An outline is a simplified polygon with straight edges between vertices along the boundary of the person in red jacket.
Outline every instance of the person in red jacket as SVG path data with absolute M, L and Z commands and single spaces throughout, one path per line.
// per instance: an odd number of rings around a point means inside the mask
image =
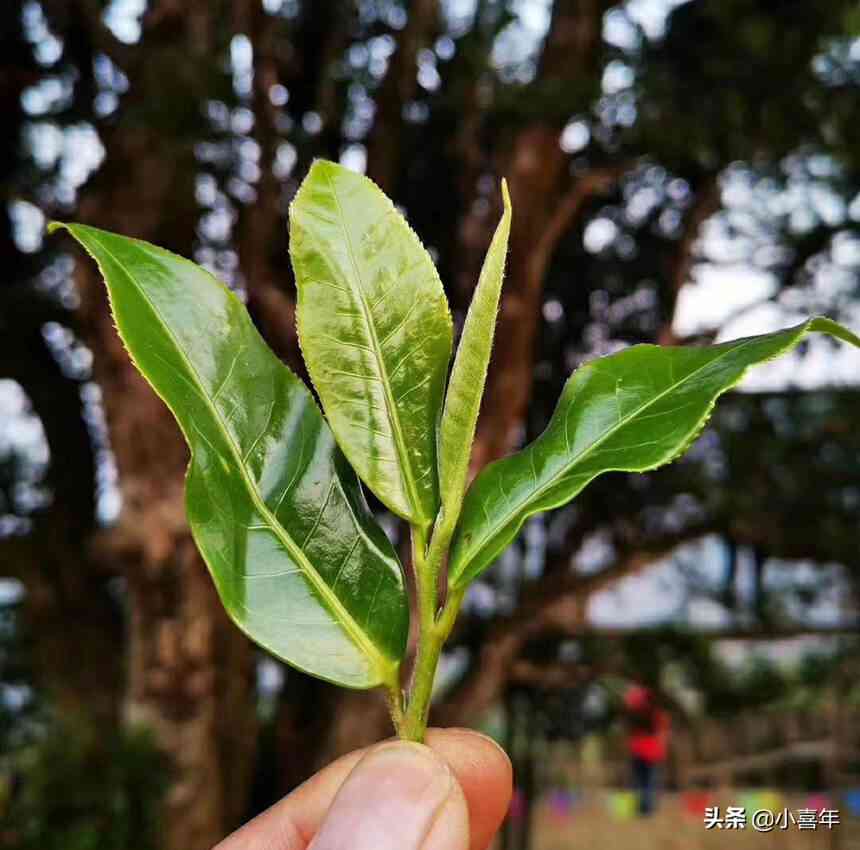
M 669 725 L 669 714 L 658 705 L 652 690 L 635 684 L 625 694 L 624 701 L 629 729 L 628 736 L 628 747 L 631 759 L 632 784 L 639 797 L 639 812 L 643 817 L 651 814 L 656 810 L 660 767 L 666 759 L 668 743 Z

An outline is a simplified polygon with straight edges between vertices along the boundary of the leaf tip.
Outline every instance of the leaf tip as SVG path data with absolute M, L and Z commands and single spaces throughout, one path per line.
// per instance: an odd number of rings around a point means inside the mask
M 315 157 L 312 161 L 311 165 L 309 169 L 309 173 L 316 171 L 317 172 L 321 172 L 333 170 L 337 167 L 337 164 L 332 161 L 322 157 Z
M 50 221 L 47 226 L 47 234 L 53 234 L 58 231 L 63 229 L 68 230 L 68 224 L 64 222 L 56 221 Z
M 826 316 L 815 316 L 808 320 L 806 324 L 807 330 L 817 331 L 828 334 L 832 336 L 856 347 L 860 349 L 860 337 L 850 329 L 838 323 Z
M 512 207 L 507 180 L 503 177 L 501 180 L 501 191 L 505 213 L 510 214 L 512 210 Z
M 355 176 L 364 177 L 364 175 L 335 161 L 321 157 L 318 157 L 313 160 L 308 173 L 309 178 L 312 175 L 327 178 L 338 178 L 346 176 Z

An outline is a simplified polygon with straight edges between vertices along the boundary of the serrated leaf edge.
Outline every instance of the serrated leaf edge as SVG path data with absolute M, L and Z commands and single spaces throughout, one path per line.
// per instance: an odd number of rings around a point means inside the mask
M 241 459 L 242 455 L 228 431 L 224 429 L 225 436 L 255 508 L 271 527 L 273 532 L 291 556 L 299 563 L 314 589 L 335 614 L 337 620 L 349 637 L 375 668 L 381 683 L 392 680 L 400 664 L 384 657 L 321 577 L 305 555 L 286 532 L 262 500 L 256 487 L 249 479 Z M 168 403 L 140 366 L 128 346 L 120 329 L 106 275 L 100 261 L 83 240 L 77 239 L 74 230 L 84 230 L 92 234 L 144 299 L 148 300 L 138 287 L 129 271 L 99 239 L 97 229 L 84 225 L 51 222 L 47 230 L 50 234 L 61 228 L 66 229 L 76 239 L 95 262 L 105 282 L 112 319 L 124 348 L 135 367 L 159 398 L 170 408 Z M 170 329 L 155 306 L 151 305 L 164 331 L 175 347 L 215 419 L 220 422 L 222 418 L 201 385 L 197 372 L 180 347 Z M 235 295 L 211 273 L 181 256 L 159 248 L 182 264 L 187 264 L 203 271 L 217 285 L 225 290 L 228 296 L 235 299 Z M 186 479 L 192 469 L 194 457 L 193 445 L 178 419 L 177 423 L 182 431 L 191 455 L 186 472 Z M 228 609 L 228 614 L 239 629 L 254 641 L 258 641 Z M 327 679 L 314 671 L 305 671 L 318 678 Z M 197 542 L 194 526 L 190 523 L 192 535 Z M 151 245 L 142 240 L 132 239 L 146 246 Z M 295 666 L 291 660 L 284 658 L 291 666 Z M 338 680 L 330 680 L 337 684 L 345 684 Z M 317 404 L 311 395 L 312 404 Z
M 770 355 L 746 366 L 734 381 L 722 388 L 713 398 L 701 417 L 690 431 L 681 447 L 673 453 L 655 463 L 631 469 L 608 468 L 585 480 L 573 495 L 524 513 L 514 527 L 513 535 L 518 533 L 526 521 L 533 516 L 556 508 L 568 503 L 597 477 L 608 472 L 615 471 L 641 473 L 652 471 L 672 463 L 685 453 L 706 427 L 719 398 L 739 384 L 750 369 L 775 359 L 792 350 L 809 331 L 817 329 L 860 347 L 860 339 L 826 317 L 812 317 L 799 325 L 782 330 L 796 334 L 784 346 Z M 594 443 L 572 463 L 579 461 L 639 413 L 718 360 L 716 358 L 688 375 L 638 408 L 622 422 L 617 423 L 609 432 Z M 470 583 L 483 569 L 474 576 L 468 574 L 468 566 L 483 549 L 483 546 L 474 551 L 448 580 L 452 590 L 460 589 Z M 727 349 L 722 356 L 726 356 L 744 346 L 760 339 L 762 335 L 736 340 L 737 344 Z M 564 469 L 552 475 L 550 479 L 538 492 L 544 492 L 552 487 L 568 470 Z M 493 528 L 492 532 L 483 537 L 489 542 L 507 525 L 503 523 Z M 493 555 L 485 570 L 505 547 L 501 546 Z M 527 501 L 537 500 L 541 495 L 532 495 Z M 644 345 L 640 347 L 660 349 L 660 346 Z M 520 451 L 529 450 L 529 445 Z
M 438 430 L 437 461 L 439 468 L 440 495 L 445 513 L 449 515 L 459 512 L 467 481 L 468 467 L 480 408 L 482 391 L 485 385 L 494 338 L 502 287 L 506 268 L 507 249 L 499 261 L 499 283 L 490 292 L 493 309 L 493 318 L 487 341 L 487 356 L 480 365 L 482 371 L 476 408 L 467 427 L 466 444 L 461 448 L 465 455 L 464 469 L 458 471 L 457 479 L 454 483 L 456 492 L 450 495 L 451 483 L 444 480 L 442 429 Z M 502 179 L 501 188 L 503 203 L 503 213 L 495 231 L 479 276 L 478 285 L 466 316 L 447 386 L 441 419 L 445 421 L 449 411 L 452 394 L 461 378 L 460 371 L 466 367 L 460 358 L 469 355 L 464 346 L 464 341 L 468 342 L 471 323 L 480 320 L 475 318 L 475 311 L 482 308 L 478 300 L 483 293 L 482 285 L 490 273 L 486 266 L 487 260 L 494 256 L 500 242 L 504 241 L 506 246 L 509 239 L 512 217 L 512 207 L 506 179 Z
M 398 464 L 411 505 L 413 516 L 404 516 L 380 494 L 376 494 L 394 513 L 409 521 L 415 521 L 427 528 L 433 521 L 433 516 L 421 517 L 421 503 L 415 482 L 412 477 L 408 449 L 406 445 L 395 401 L 391 396 L 386 366 L 381 357 L 381 349 L 361 287 L 358 287 L 357 297 L 360 303 L 365 323 L 372 338 L 373 354 L 379 373 L 385 377 L 382 384 L 386 399 L 386 411 L 398 451 Z M 409 233 L 436 273 L 437 279 L 442 286 L 435 263 L 418 235 L 406 218 L 382 189 L 369 176 L 353 171 L 355 175 L 371 184 L 389 206 L 399 217 Z M 345 242 L 354 272 L 358 275 L 358 267 L 350 237 L 343 224 L 344 215 L 330 175 L 327 171 L 325 176 L 329 184 L 331 194 L 338 206 L 339 218 Z M 306 365 L 308 360 L 302 344 L 303 332 L 300 311 L 295 312 L 296 329 L 301 353 Z M 442 289 L 442 301 L 445 321 L 450 335 L 454 329 L 449 305 Z M 307 181 L 303 181 L 290 204 L 289 213 L 290 228 L 293 222 L 293 209 L 301 197 Z M 318 157 L 312 162 L 308 175 L 318 163 L 344 168 L 346 167 Z M 319 390 L 308 369 L 309 377 L 319 395 Z M 349 456 L 348 448 L 341 445 L 342 451 Z M 438 466 L 438 456 L 434 465 Z

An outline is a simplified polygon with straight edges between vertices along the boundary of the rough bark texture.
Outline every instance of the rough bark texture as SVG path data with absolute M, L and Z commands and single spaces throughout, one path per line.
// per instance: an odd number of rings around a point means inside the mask
M 208 848 L 244 815 L 256 730 L 250 695 L 253 685 L 253 656 L 249 645 L 228 620 L 189 536 L 175 538 L 169 558 L 160 564 L 145 561 L 129 566 L 129 594 L 131 602 L 129 689 L 127 699 L 127 719 L 132 725 L 140 723 L 154 730 L 160 744 L 172 755 L 175 779 L 167 799 L 166 848 Z

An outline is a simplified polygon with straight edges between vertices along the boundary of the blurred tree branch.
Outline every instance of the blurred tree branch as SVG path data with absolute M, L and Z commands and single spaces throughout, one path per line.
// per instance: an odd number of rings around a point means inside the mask
M 474 470 L 514 449 L 520 441 L 531 391 L 536 333 L 541 319 L 539 308 L 546 269 L 557 244 L 589 200 L 606 189 L 613 176 L 623 172 L 626 166 L 593 169 L 568 186 L 569 157 L 561 147 L 561 126 L 536 120 L 515 134 L 500 171 L 507 175 L 515 206 L 505 286 L 495 338 L 505 340 L 504 346 L 495 346 L 471 462 Z M 605 2 L 563 0 L 554 4 L 551 22 L 542 50 L 534 86 L 551 84 L 557 88 L 585 76 L 597 61 L 604 10 L 609 6 Z M 475 232 L 475 228 L 460 226 L 463 233 Z
M 294 368 L 301 368 L 296 331 L 294 298 L 286 290 L 284 283 L 288 276 L 286 229 L 284 225 L 283 189 L 275 174 L 275 164 L 279 142 L 276 107 L 271 100 L 271 90 L 280 80 L 276 42 L 279 36 L 277 19 L 266 13 L 260 3 L 244 0 L 236 4 L 234 28 L 236 32 L 246 32 L 254 45 L 254 66 L 251 106 L 254 117 L 254 137 L 258 144 L 260 177 L 257 183 L 255 202 L 241 208 L 237 231 L 237 240 L 240 263 L 248 293 L 248 308 L 273 350 Z
M 666 299 L 666 318 L 658 336 L 658 342 L 663 345 L 678 345 L 680 341 L 673 328 L 680 291 L 685 284 L 689 282 L 696 258 L 695 250 L 704 225 L 721 207 L 721 192 L 718 174 L 708 174 L 702 181 L 695 194 L 694 200 L 684 220 L 681 235 L 677 249 L 669 264 L 668 277 L 668 293 Z
M 632 575 L 667 557 L 678 547 L 708 533 L 711 529 L 693 529 L 655 542 L 648 548 L 641 548 L 619 556 L 612 565 L 593 575 L 583 575 L 570 571 L 569 564 L 565 570 L 548 570 L 545 576 L 527 584 L 513 614 L 495 619 L 480 644 L 479 657 L 473 659 L 469 673 L 446 701 L 436 709 L 436 720 L 444 725 L 456 725 L 472 721 L 503 695 L 510 673 L 520 655 L 531 640 L 548 633 L 579 635 L 585 630 L 585 614 L 588 601 L 591 596 L 622 577 Z M 463 617 L 452 639 L 454 644 L 462 632 L 470 629 L 469 617 Z
M 407 23 L 397 39 L 397 47 L 376 98 L 376 115 L 368 140 L 367 174 L 387 193 L 396 195 L 396 183 L 400 170 L 401 141 L 404 109 L 413 97 L 417 89 L 417 59 L 420 49 L 431 44 L 438 25 L 438 0 L 415 0 L 410 6 L 410 12 Z

